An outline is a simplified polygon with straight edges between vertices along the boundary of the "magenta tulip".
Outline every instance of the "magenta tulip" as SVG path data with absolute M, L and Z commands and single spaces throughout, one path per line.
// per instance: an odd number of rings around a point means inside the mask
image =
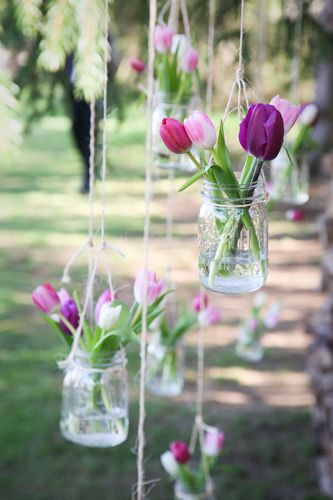
M 189 137 L 183 124 L 177 120 L 172 118 L 163 118 L 160 128 L 160 135 L 164 143 L 168 149 L 174 153 L 178 154 L 182 154 L 189 151 L 192 145 L 191 139 Z
M 184 120 L 184 125 L 187 133 L 192 142 L 200 149 L 212 149 L 216 142 L 217 137 L 216 132 L 214 125 L 208 116 L 204 113 L 200 111 L 194 111 L 189 117 Z
M 59 297 L 55 289 L 48 282 L 39 286 L 33 291 L 32 295 L 32 299 L 37 308 L 41 311 L 46 314 L 51 314 L 55 309 L 59 305 L 60 301 Z
M 94 313 L 94 317 L 96 324 L 98 324 L 100 315 L 100 313 L 102 306 L 106 303 L 110 303 L 117 298 L 116 294 L 111 292 L 110 288 L 106 288 L 99 297 L 96 303 Z
M 170 449 L 177 463 L 182 464 L 187 464 L 191 457 L 187 444 L 181 441 L 175 441 L 170 444 Z
M 207 308 L 208 304 L 208 297 L 206 293 L 198 293 L 194 298 L 192 303 L 192 307 L 194 312 L 199 312 L 203 309 Z
M 138 73 L 143 73 L 145 70 L 146 66 L 144 62 L 138 58 L 135 57 L 131 57 L 130 60 L 130 65 L 133 70 Z
M 303 211 L 300 209 L 288 209 L 285 215 L 287 220 L 289 220 L 295 222 L 299 222 L 303 220 L 305 215 Z
M 281 113 L 272 105 L 259 103 L 251 105 L 244 120 L 241 122 L 239 136 L 239 140 L 244 150 L 251 154 L 255 157 L 262 160 L 272 160 L 277 156 L 282 146 L 284 137 L 284 127 Z
M 212 305 L 208 305 L 207 307 L 198 314 L 198 321 L 201 326 L 206 327 L 219 323 L 221 320 L 221 315 L 219 311 L 216 307 Z
M 164 284 L 162 280 L 158 280 L 155 272 L 150 271 L 142 269 L 138 273 L 135 281 L 134 288 L 134 294 L 136 302 L 141 305 L 143 301 L 144 287 L 145 280 L 147 280 L 147 302 L 150 306 L 159 296 L 164 287 Z
M 74 300 L 70 299 L 61 306 L 60 311 L 60 316 L 66 319 L 68 323 L 72 326 L 75 331 L 79 325 L 80 320 L 79 313 L 77 306 Z M 72 332 L 65 322 L 61 318 L 60 322 L 60 326 L 63 332 L 67 334 L 72 334 Z
M 157 25 L 155 29 L 154 39 L 156 51 L 160 53 L 164 53 L 168 51 L 167 50 L 171 48 L 172 44 L 173 33 L 170 27 L 168 26 Z
M 224 433 L 216 429 L 212 429 L 205 434 L 203 452 L 207 456 L 212 457 L 216 457 L 219 455 L 223 448 L 225 437 Z
M 189 73 L 190 73 L 194 72 L 197 68 L 199 60 L 199 55 L 197 51 L 192 47 L 189 47 L 185 53 L 182 59 L 181 64 L 181 68 L 184 72 Z
M 284 127 L 284 134 L 287 134 L 293 126 L 297 120 L 300 114 L 302 109 L 301 105 L 293 106 L 289 101 L 285 99 L 281 99 L 279 95 L 277 95 L 271 100 L 270 104 L 274 106 L 281 114 L 283 119 Z

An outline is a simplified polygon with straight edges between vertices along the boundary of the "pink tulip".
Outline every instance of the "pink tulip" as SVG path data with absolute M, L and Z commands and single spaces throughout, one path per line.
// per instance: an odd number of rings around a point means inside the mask
M 257 319 L 253 318 L 251 318 L 248 323 L 248 328 L 251 332 L 255 332 L 258 329 L 259 325 L 259 321 Z
M 32 295 L 32 299 L 37 308 L 46 314 L 51 314 L 60 303 L 59 297 L 56 291 L 48 282 L 39 286 L 33 291 Z
M 190 150 L 192 143 L 189 137 L 183 124 L 177 120 L 172 118 L 163 118 L 160 128 L 160 135 L 164 143 L 171 152 L 178 154 L 182 154 Z
M 99 320 L 100 313 L 102 306 L 106 303 L 110 303 L 117 298 L 115 293 L 111 292 L 110 288 L 106 288 L 102 293 L 98 299 L 96 305 L 95 304 L 94 316 L 96 324 L 98 324 Z
M 192 308 L 194 312 L 199 312 L 203 309 L 207 308 L 208 304 L 208 297 L 206 293 L 198 293 L 194 298 L 192 304 Z
M 216 132 L 214 125 L 210 119 L 205 113 L 198 111 L 194 111 L 189 117 L 185 119 L 184 124 L 187 133 L 192 142 L 199 148 L 204 149 L 212 149 L 216 142 L 217 137 Z
M 65 288 L 61 288 L 59 292 L 58 291 L 58 295 L 60 302 L 61 306 L 62 305 L 69 300 L 73 299 L 72 298 L 70 294 Z
M 287 210 L 285 215 L 287 220 L 288 220 L 295 222 L 299 222 L 303 220 L 304 220 L 304 213 L 302 210 L 298 209 L 291 209 Z
M 155 29 L 155 33 L 154 38 L 156 51 L 160 53 L 164 53 L 168 51 L 167 50 L 171 48 L 173 35 L 171 28 L 168 26 L 157 25 Z
M 207 432 L 204 439 L 203 453 L 207 456 L 212 457 L 217 457 L 223 448 L 225 437 L 224 433 L 217 429 L 212 430 Z
M 199 55 L 197 51 L 192 47 L 189 47 L 185 54 L 184 55 L 181 62 L 181 68 L 184 72 L 189 73 L 190 73 L 194 72 L 197 68 L 199 60 Z
M 302 109 L 302 105 L 293 106 L 289 101 L 285 99 L 281 99 L 279 94 L 272 99 L 270 104 L 274 106 L 281 114 L 283 119 L 284 127 L 284 134 L 286 135 L 293 126 L 297 120 L 300 114 Z
M 207 307 L 198 314 L 198 320 L 200 325 L 204 327 L 205 327 L 219 323 L 221 320 L 221 315 L 219 311 L 216 307 L 212 305 L 208 305 Z
M 170 448 L 173 455 L 178 464 L 187 464 L 191 457 L 189 450 L 189 449 L 186 443 L 181 441 L 175 441 L 171 443 Z
M 157 276 L 155 272 L 150 271 L 142 269 L 138 273 L 135 281 L 134 288 L 134 294 L 136 302 L 141 305 L 143 301 L 144 285 L 146 279 L 147 281 L 147 299 L 148 305 L 152 304 L 158 297 L 163 289 L 164 285 L 162 280 L 157 280 Z
M 135 57 L 131 57 L 130 60 L 130 65 L 133 70 L 138 73 L 143 73 L 145 70 L 146 66 L 144 62 L 138 58 Z

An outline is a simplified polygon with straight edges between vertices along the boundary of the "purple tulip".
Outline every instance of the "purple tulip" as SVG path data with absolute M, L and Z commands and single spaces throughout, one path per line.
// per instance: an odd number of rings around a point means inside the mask
M 260 103 L 251 105 L 244 120 L 241 122 L 239 136 L 239 140 L 244 150 L 251 154 L 255 157 L 262 160 L 272 160 L 277 156 L 282 146 L 284 137 L 284 126 L 281 113 L 273 105 Z
M 190 452 L 188 446 L 185 442 L 179 441 L 175 441 L 171 443 L 170 448 L 173 455 L 178 464 L 184 464 L 188 463 L 191 457 Z
M 283 119 L 284 127 L 284 134 L 287 134 L 293 126 L 297 120 L 300 114 L 302 109 L 301 105 L 292 105 L 289 101 L 285 99 L 281 99 L 279 94 L 272 99 L 270 104 L 274 106 L 281 114 Z
M 101 309 L 105 303 L 110 303 L 117 298 L 116 294 L 111 292 L 110 288 L 106 288 L 102 293 L 98 299 L 96 304 L 95 307 L 94 314 L 94 318 L 97 325 L 99 322 L 100 313 Z
M 41 311 L 46 314 L 51 314 L 60 303 L 59 297 L 55 289 L 48 282 L 39 286 L 33 291 L 32 295 L 32 299 L 37 308 Z
M 154 39 L 156 51 L 160 53 L 164 53 L 168 51 L 167 50 L 171 48 L 172 44 L 173 33 L 170 27 L 168 26 L 157 25 L 155 29 Z
M 198 293 L 194 298 L 192 303 L 192 307 L 193 311 L 198 313 L 199 312 L 203 309 L 207 308 L 208 304 L 208 297 L 206 293 Z
M 204 113 L 200 111 L 194 111 L 189 117 L 184 120 L 184 125 L 187 133 L 192 142 L 199 148 L 208 150 L 213 148 L 216 142 L 217 136 L 216 131 L 214 125 L 209 117 Z
M 164 143 L 171 152 L 178 154 L 182 154 L 190 150 L 192 143 L 183 124 L 177 120 L 172 118 L 163 118 L 160 128 L 160 135 Z
M 206 327 L 219 323 L 221 320 L 221 315 L 219 311 L 216 307 L 212 305 L 208 305 L 206 308 L 201 311 L 198 315 L 198 321 L 201 326 Z
M 72 326 L 75 331 L 79 325 L 80 318 L 78 309 L 76 304 L 74 300 L 70 299 L 61 306 L 60 311 L 60 316 L 65 318 Z M 62 319 L 60 322 L 60 326 L 63 332 L 67 334 L 72 334 L 72 332 L 65 323 Z
M 197 51 L 192 47 L 189 47 L 185 53 L 182 59 L 181 64 L 181 68 L 184 72 L 189 73 L 193 73 L 197 68 L 199 60 L 199 55 Z
M 133 70 L 138 73 L 143 73 L 145 70 L 146 66 L 144 62 L 138 58 L 134 57 L 131 57 L 129 63 L 130 61 L 130 65 Z
M 144 285 L 145 280 L 147 280 L 147 300 L 149 306 L 157 299 L 161 292 L 164 286 L 163 280 L 158 280 L 155 272 L 150 271 L 142 269 L 138 273 L 135 281 L 134 288 L 134 294 L 136 302 L 141 305 L 143 301 Z

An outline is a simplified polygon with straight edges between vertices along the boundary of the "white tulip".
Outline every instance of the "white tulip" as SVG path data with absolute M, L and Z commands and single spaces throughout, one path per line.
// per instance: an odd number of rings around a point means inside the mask
M 186 35 L 182 34 L 175 34 L 172 40 L 171 53 L 174 54 L 176 53 L 178 47 L 178 59 L 181 60 L 187 51 L 190 46 L 190 44 Z
M 298 122 L 303 125 L 306 126 L 311 126 L 316 119 L 318 115 L 319 112 L 318 105 L 314 103 L 308 103 L 303 109 L 300 115 L 299 114 Z
M 118 320 L 120 316 L 122 307 L 121 305 L 115 306 L 117 307 L 112 307 L 111 303 L 104 303 L 100 311 L 99 317 L 98 326 L 103 329 L 106 330 L 110 329 Z
M 178 464 L 171 451 L 166 451 L 166 452 L 162 454 L 160 458 L 162 465 L 166 471 L 166 472 L 172 476 L 176 476 L 178 471 Z

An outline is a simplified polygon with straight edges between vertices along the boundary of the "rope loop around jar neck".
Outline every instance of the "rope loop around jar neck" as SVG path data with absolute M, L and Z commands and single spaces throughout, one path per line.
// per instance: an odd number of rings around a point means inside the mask
M 245 208 L 261 203 L 265 204 L 268 200 L 268 192 L 266 182 L 264 176 L 261 174 L 258 181 L 250 184 L 251 185 L 239 184 L 237 188 L 233 185 L 224 185 L 222 188 L 219 184 L 210 182 L 204 178 L 201 189 L 201 196 L 204 202 L 217 207 L 222 207 Z
M 92 357 L 92 353 L 85 351 L 82 349 L 78 349 L 74 357 L 71 361 L 69 368 L 76 368 L 83 371 L 100 373 L 106 370 L 110 370 L 117 369 L 120 367 L 125 367 L 127 364 L 127 360 L 125 351 L 122 347 L 120 350 L 112 354 L 108 355 L 104 355 Z

